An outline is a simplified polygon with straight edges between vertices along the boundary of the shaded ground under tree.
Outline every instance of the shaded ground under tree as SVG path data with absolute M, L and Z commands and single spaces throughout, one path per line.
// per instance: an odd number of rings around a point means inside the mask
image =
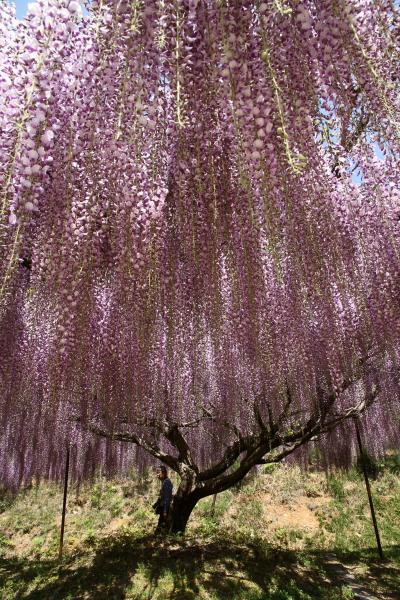
M 188 599 L 212 597 L 216 599 L 234 598 L 246 600 L 329 598 L 352 598 L 350 587 L 338 579 L 336 568 L 331 563 L 331 554 L 321 551 L 306 551 L 298 552 L 267 545 L 258 541 L 248 543 L 238 540 L 217 540 L 201 543 L 196 540 L 182 540 L 174 536 L 162 541 L 152 536 L 135 537 L 130 534 L 119 534 L 102 540 L 93 553 L 78 553 L 68 557 L 61 565 L 55 560 L 42 560 L 0 559 L 0 582 L 5 590 L 8 581 L 10 592 L 9 598 L 23 598 L 31 600 L 76 599 L 87 598 L 89 593 L 92 600 L 133 598 L 140 599 Z M 372 581 L 379 582 L 381 598 L 397 599 L 400 586 L 400 546 L 385 547 L 387 562 L 379 562 L 374 548 L 352 553 L 344 552 L 337 557 L 349 569 L 361 562 L 369 565 L 357 581 L 368 589 Z M 12 590 L 16 582 L 25 589 L 14 596 Z

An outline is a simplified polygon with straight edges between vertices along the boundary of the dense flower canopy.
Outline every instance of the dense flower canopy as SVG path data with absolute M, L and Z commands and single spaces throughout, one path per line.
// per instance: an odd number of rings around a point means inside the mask
M 342 413 L 378 388 L 377 400 L 368 413 L 371 448 L 379 449 L 399 436 L 398 374 L 400 351 L 399 163 L 399 15 L 394 0 L 145 0 L 94 0 L 86 17 L 75 0 L 44 0 L 31 4 L 25 21 L 17 21 L 9 4 L 0 0 L 0 424 L 0 478 L 9 485 L 17 485 L 35 475 L 59 476 L 66 439 L 76 443 L 75 470 L 82 474 L 104 461 L 113 469 L 122 469 L 134 450 L 88 438 L 80 424 L 99 421 L 111 431 L 123 424 L 152 437 L 151 421 L 160 415 L 179 424 L 210 416 L 188 431 L 199 460 L 206 465 L 232 433 L 221 422 L 251 432 L 257 415 L 278 414 L 290 396 L 294 409 L 283 424 L 287 429 L 307 418 L 322 395 L 337 394 L 333 415 Z M 337 429 L 331 456 L 344 452 L 348 438 Z

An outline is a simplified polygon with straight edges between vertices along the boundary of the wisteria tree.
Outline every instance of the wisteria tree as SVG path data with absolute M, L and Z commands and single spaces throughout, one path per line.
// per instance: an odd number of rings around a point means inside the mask
M 198 499 L 231 487 L 259 463 L 278 461 L 320 436 L 329 460 L 345 461 L 351 453 L 352 429 L 345 424 L 362 413 L 371 453 L 399 441 L 400 273 L 399 238 L 399 15 L 394 0 L 118 0 L 94 0 L 86 17 L 76 0 L 42 0 L 29 6 L 28 17 L 20 23 L 5 0 L 0 1 L 0 167 L 1 189 L 0 246 L 0 475 L 2 483 L 15 488 L 37 477 L 61 478 L 66 442 L 73 444 L 73 476 L 82 478 L 101 465 L 111 474 L 157 458 L 179 474 L 181 482 L 172 507 L 172 530 L 182 532 Z

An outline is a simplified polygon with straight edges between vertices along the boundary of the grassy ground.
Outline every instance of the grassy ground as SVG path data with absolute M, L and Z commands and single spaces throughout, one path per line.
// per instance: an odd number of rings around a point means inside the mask
M 249 478 L 241 487 L 219 495 L 213 512 L 211 499 L 203 500 L 195 510 L 185 537 L 173 536 L 161 539 L 152 535 L 156 520 L 149 507 L 157 494 L 157 485 L 148 478 L 109 482 L 99 479 L 92 485 L 70 490 L 65 537 L 65 553 L 61 563 L 57 559 L 61 496 L 61 490 L 55 485 L 44 484 L 20 493 L 13 502 L 4 497 L 0 507 L 0 598 L 5 600 L 20 599 L 141 599 L 267 600 L 350 599 L 355 597 L 353 582 L 381 599 L 400 599 L 400 476 L 394 469 L 384 468 L 372 484 L 385 555 L 384 563 L 378 560 L 363 479 L 355 470 L 345 475 L 337 473 L 327 479 L 322 473 L 302 474 L 297 468 L 281 465 Z

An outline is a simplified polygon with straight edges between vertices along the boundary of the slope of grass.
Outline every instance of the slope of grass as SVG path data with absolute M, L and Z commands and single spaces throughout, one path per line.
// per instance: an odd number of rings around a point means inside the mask
M 400 580 L 400 477 L 394 470 L 384 469 L 372 484 L 386 561 L 378 560 L 363 480 L 355 470 L 347 474 L 336 473 L 327 479 L 322 473 L 301 473 L 298 468 L 281 465 L 251 477 L 239 487 L 218 496 L 214 508 L 211 498 L 204 500 L 196 507 L 186 535 L 161 538 L 153 535 L 156 518 L 151 509 L 157 490 L 157 483 L 149 477 L 140 479 L 133 475 L 128 479 L 110 482 L 98 478 L 94 484 L 70 489 L 65 536 L 64 558 L 60 563 L 57 559 L 61 498 L 61 490 L 53 484 L 43 484 L 20 493 L 14 501 L 4 502 L 0 516 L 0 598 L 7 600 L 20 599 L 149 599 L 162 600 L 170 598 L 216 600 L 229 598 L 241 600 L 351 599 L 355 596 L 350 585 L 340 577 L 332 559 L 332 554 L 361 585 L 383 599 L 399 599 Z

